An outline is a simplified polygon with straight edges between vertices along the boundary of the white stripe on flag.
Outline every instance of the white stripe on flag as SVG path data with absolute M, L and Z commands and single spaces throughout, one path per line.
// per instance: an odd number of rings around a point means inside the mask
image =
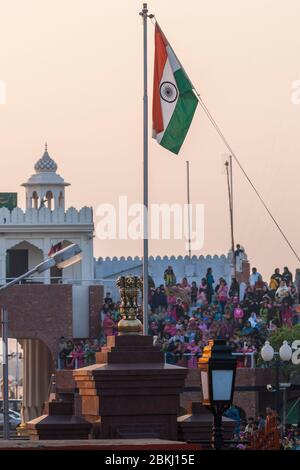
M 178 61 L 175 55 L 175 54 L 172 49 L 168 44 L 166 48 L 166 49 L 170 63 L 173 73 L 174 73 L 181 68 L 181 66 Z
M 159 144 L 163 137 L 164 133 L 168 126 L 170 120 L 173 114 L 178 99 L 178 95 L 174 102 L 170 103 L 164 100 L 160 96 L 160 100 L 162 111 L 163 121 L 164 127 L 164 131 L 163 131 L 156 135 L 156 139 Z M 171 82 L 177 88 L 176 82 L 169 59 L 167 59 L 161 80 L 160 85 L 164 82 Z

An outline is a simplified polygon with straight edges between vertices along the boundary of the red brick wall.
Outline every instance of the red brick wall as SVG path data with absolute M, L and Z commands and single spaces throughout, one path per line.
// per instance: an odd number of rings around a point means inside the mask
M 101 329 L 100 314 L 100 310 L 103 304 L 104 293 L 103 286 L 97 285 L 89 287 L 89 296 L 90 328 L 90 337 L 95 339 L 100 337 Z
M 237 368 L 235 386 L 238 387 L 249 387 L 262 386 L 262 390 L 244 391 L 235 391 L 233 401 L 235 405 L 243 409 L 247 416 L 256 416 L 260 413 L 265 413 L 265 409 L 268 404 L 274 405 L 275 395 L 267 391 L 265 387 L 268 384 L 275 384 L 275 373 L 274 369 L 265 369 L 259 368 L 255 369 L 243 368 Z M 188 410 L 191 402 L 201 402 L 201 383 L 199 370 L 195 369 L 189 369 L 185 382 L 185 387 L 200 387 L 200 391 L 184 391 L 181 395 L 181 406 Z
M 68 285 L 33 285 L 25 284 L 11 287 L 0 294 L 0 307 L 7 307 L 9 318 L 9 337 L 20 339 L 40 339 L 48 346 L 54 358 L 56 358 L 58 347 L 58 341 L 61 336 L 72 337 L 72 286 Z
M 250 272 L 250 263 L 247 261 L 243 261 L 242 264 L 242 272 L 238 273 L 237 274 L 237 279 L 239 283 L 244 282 L 246 283 L 249 282 Z

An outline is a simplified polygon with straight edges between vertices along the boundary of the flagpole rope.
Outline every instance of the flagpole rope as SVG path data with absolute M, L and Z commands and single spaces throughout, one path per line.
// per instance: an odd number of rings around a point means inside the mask
M 194 88 L 195 93 L 202 108 L 215 129 L 223 142 L 236 162 L 242 172 L 250 185 L 254 191 L 267 212 L 284 239 L 291 250 L 296 257 L 300 263 L 300 258 L 296 251 L 285 234 L 283 230 L 271 212 L 264 200 L 260 194 L 244 168 L 227 140 L 222 132 L 220 128 L 210 113 L 208 109 L 197 90 Z

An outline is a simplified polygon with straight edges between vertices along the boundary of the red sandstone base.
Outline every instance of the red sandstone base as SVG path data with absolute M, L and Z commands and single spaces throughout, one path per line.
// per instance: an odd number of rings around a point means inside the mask
M 96 361 L 108 361 L 106 362 L 75 370 L 73 374 L 79 392 L 80 402 L 80 414 L 88 421 L 94 424 L 94 435 L 102 439 L 156 438 L 161 439 L 177 440 L 177 417 L 179 406 L 179 395 L 184 385 L 187 369 L 180 367 L 164 364 L 164 356 L 152 346 L 152 337 L 126 335 L 108 338 L 108 347 L 97 354 Z
M 190 443 L 195 442 L 208 441 L 211 439 L 213 422 L 213 414 L 200 403 L 192 403 L 190 413 L 178 418 L 178 436 L 179 440 L 185 441 Z M 232 440 L 235 426 L 235 422 L 229 418 L 223 417 L 223 434 L 224 440 Z M 203 449 L 211 449 L 211 444 L 209 442 L 201 444 Z

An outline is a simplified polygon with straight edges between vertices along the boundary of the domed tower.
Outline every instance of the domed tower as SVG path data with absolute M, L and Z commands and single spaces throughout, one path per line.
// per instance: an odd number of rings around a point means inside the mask
M 26 182 L 22 184 L 26 189 L 26 209 L 46 207 L 51 210 L 57 209 L 61 209 L 65 210 L 65 187 L 69 186 L 60 175 L 56 173 L 57 169 L 57 164 L 49 155 L 46 142 L 45 146 L 45 150 L 43 155 L 34 166 L 35 172 Z

